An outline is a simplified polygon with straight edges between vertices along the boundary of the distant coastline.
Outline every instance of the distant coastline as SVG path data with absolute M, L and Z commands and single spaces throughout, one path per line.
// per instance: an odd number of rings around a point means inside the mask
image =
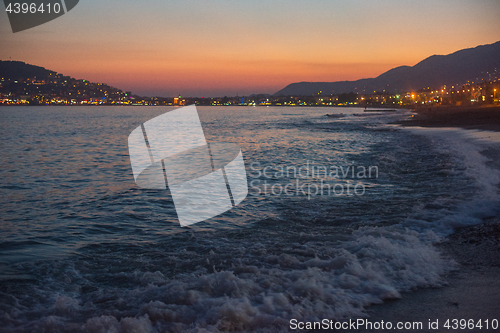
M 464 81 L 460 84 L 428 87 L 416 90 L 391 92 L 384 90 L 380 91 L 366 92 L 329 93 L 321 91 L 313 94 L 288 95 L 253 94 L 248 96 L 200 97 L 147 97 L 136 95 L 129 91 L 124 91 L 104 83 L 97 83 L 82 79 L 77 79 L 40 67 L 17 61 L 0 61 L 0 105 L 18 105 L 55 106 L 93 105 L 171 106 L 197 105 L 202 106 L 275 106 L 339 107 L 396 108 L 431 108 L 448 105 L 457 106 L 464 106 L 471 105 L 475 107 L 487 105 L 500 105 L 500 81 L 496 75 L 490 74 L 487 80 L 476 82 Z

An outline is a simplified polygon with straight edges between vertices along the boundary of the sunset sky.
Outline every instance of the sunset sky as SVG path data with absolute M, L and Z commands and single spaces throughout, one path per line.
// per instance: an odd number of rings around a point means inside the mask
M 188 0 L 80 0 L 79 4 L 65 15 L 44 25 L 13 34 L 9 25 L 3 2 L 0 6 L 0 60 L 19 60 L 78 78 L 107 83 L 120 89 L 147 96 L 220 96 L 247 95 L 253 93 L 274 93 L 291 82 L 353 80 L 376 76 L 391 68 L 402 65 L 413 65 L 432 54 L 448 54 L 461 49 L 500 41 L 500 2 L 496 0 L 463 0 L 417 1 L 395 0 L 378 1 L 368 0 L 341 1 L 335 0 L 231 0 L 194 1 Z

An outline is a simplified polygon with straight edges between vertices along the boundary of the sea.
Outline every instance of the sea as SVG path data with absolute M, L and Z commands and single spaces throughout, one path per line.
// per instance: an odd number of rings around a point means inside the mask
M 290 320 L 307 321 L 333 320 L 337 322 L 366 317 L 369 306 L 404 297 L 405 293 L 446 285 L 448 274 L 460 266 L 435 246 L 457 227 L 476 224 L 500 214 L 500 138 L 499 133 L 451 128 L 405 128 L 394 123 L 412 117 L 412 111 L 399 109 L 395 112 L 363 112 L 363 108 L 281 107 L 197 107 L 207 142 L 230 142 L 240 146 L 247 174 L 248 196 L 240 204 L 219 216 L 181 228 L 170 191 L 141 189 L 134 182 L 127 145 L 128 135 L 142 123 L 175 108 L 169 107 L 82 107 L 0 107 L 0 332 L 289 332 Z

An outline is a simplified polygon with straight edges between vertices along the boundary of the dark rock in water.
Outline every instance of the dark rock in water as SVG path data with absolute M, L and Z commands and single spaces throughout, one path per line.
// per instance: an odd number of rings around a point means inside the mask
M 341 118 L 345 116 L 345 115 L 341 113 L 342 114 L 326 114 L 327 117 L 334 118 Z

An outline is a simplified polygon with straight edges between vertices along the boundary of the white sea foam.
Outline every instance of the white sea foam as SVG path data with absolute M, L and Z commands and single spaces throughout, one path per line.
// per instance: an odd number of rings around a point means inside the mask
M 357 230 L 345 241 L 339 242 L 325 240 L 318 242 L 315 237 L 304 234 L 296 243 L 286 244 L 296 252 L 287 250 L 280 254 L 266 253 L 265 248 L 271 244 L 232 243 L 233 254 L 256 253 L 240 260 L 235 259 L 231 269 L 216 270 L 209 274 L 200 267 L 172 279 L 159 272 L 142 271 L 142 264 L 132 273 L 124 271 L 115 273 L 113 278 L 129 281 L 136 287 L 123 289 L 112 284 L 105 290 L 96 290 L 83 306 L 76 296 L 80 288 L 95 279 L 92 275 L 64 283 L 52 285 L 60 293 L 68 289 L 77 291 L 56 295 L 50 309 L 44 309 L 42 303 L 34 307 L 40 318 L 25 325 L 25 332 L 35 327 L 42 331 L 81 332 L 195 332 L 203 331 L 214 332 L 236 331 L 259 332 L 273 332 L 286 331 L 290 319 L 319 320 L 326 318 L 337 320 L 366 316 L 364 309 L 369 305 L 400 297 L 402 292 L 413 290 L 417 288 L 443 285 L 442 276 L 455 266 L 453 262 L 442 257 L 432 244 L 437 238 L 431 231 L 424 235 L 398 226 L 385 227 L 363 227 Z M 1 318 L 4 327 L 14 327 L 24 317 L 26 309 L 18 304 Z M 222 257 L 232 258 L 231 254 L 216 248 L 214 252 L 203 255 L 208 260 Z M 73 266 L 69 271 L 85 271 L 85 267 Z M 78 324 L 78 318 L 89 318 L 82 324 Z M 319 255 L 313 257 L 306 255 L 312 251 Z M 191 258 L 196 259 L 201 255 L 194 253 Z M 42 296 L 48 291 L 37 290 Z M 184 260 L 179 257 L 170 259 L 176 261 Z M 98 309 L 105 305 L 104 314 Z
M 413 213 L 403 225 L 416 227 L 420 226 L 421 230 L 431 229 L 443 236 L 452 232 L 453 228 L 481 223 L 483 218 L 499 215 L 500 211 L 500 195 L 499 191 L 500 177 L 500 161 L 496 154 L 500 149 L 500 133 L 487 131 L 469 130 L 458 128 L 438 128 L 406 127 L 405 129 L 417 135 L 423 135 L 433 140 L 433 146 L 442 153 L 450 154 L 454 160 L 454 165 L 461 166 L 461 170 L 451 170 L 451 177 L 455 173 L 463 173 L 470 181 L 470 185 L 475 188 L 473 198 L 463 201 L 448 202 L 444 199 L 438 199 L 430 211 L 424 207 L 416 207 Z M 493 150 L 492 156 L 487 156 L 484 152 L 488 150 Z

